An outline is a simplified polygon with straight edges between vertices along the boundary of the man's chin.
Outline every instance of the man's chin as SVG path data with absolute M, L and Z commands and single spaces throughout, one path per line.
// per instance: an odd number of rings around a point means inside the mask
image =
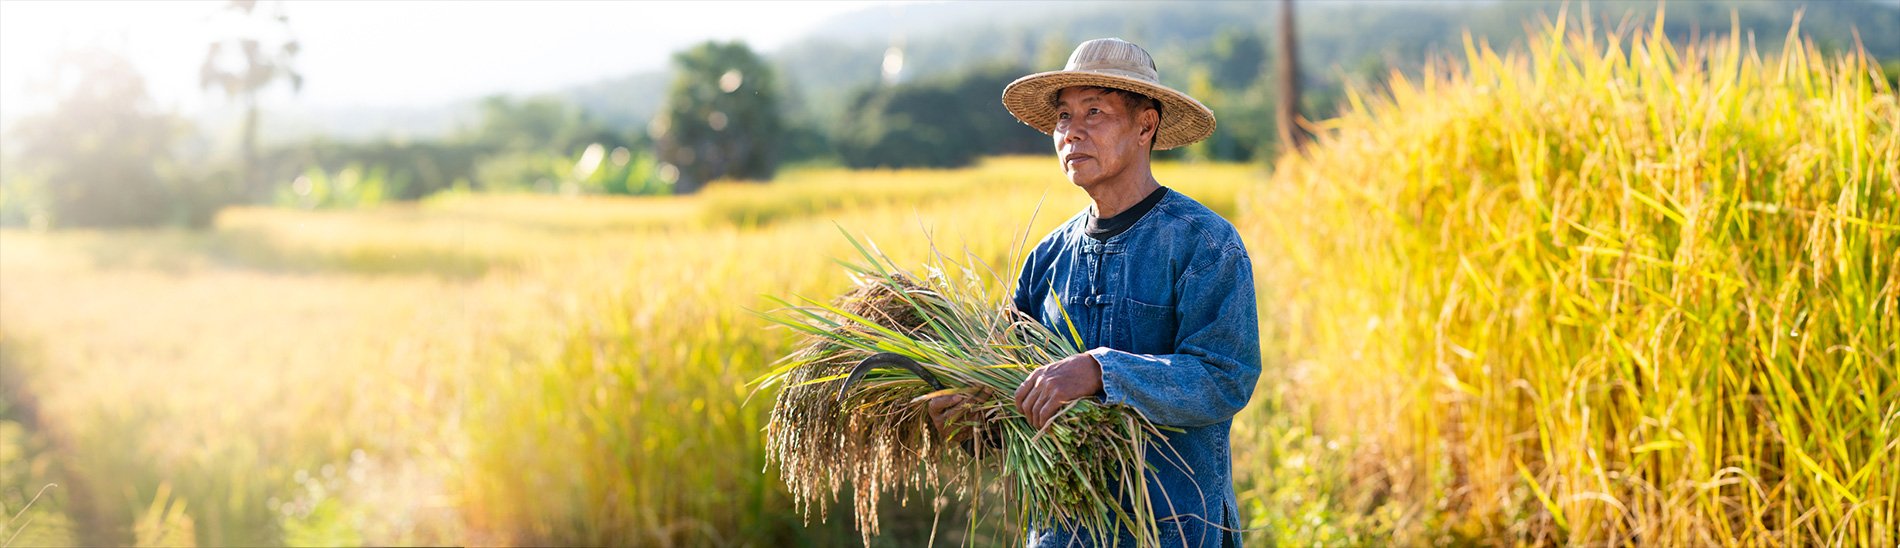
M 1065 171 L 1066 178 L 1075 186 L 1085 188 L 1093 185 L 1100 178 L 1093 174 L 1076 171 Z

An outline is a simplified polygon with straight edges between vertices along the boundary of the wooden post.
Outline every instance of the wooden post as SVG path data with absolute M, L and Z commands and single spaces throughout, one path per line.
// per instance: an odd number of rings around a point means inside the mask
M 1298 124 L 1300 117 L 1299 108 L 1301 96 L 1300 75 L 1294 13 L 1293 0 L 1281 0 L 1279 9 L 1278 66 L 1279 93 L 1277 113 L 1279 137 L 1283 146 L 1282 150 L 1300 150 L 1310 138 Z

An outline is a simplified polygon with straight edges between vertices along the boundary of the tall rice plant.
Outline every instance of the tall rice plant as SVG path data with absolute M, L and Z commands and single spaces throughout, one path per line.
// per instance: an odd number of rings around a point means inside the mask
M 799 332 L 802 344 L 759 380 L 759 388 L 779 387 L 767 431 L 768 460 L 777 463 L 783 480 L 805 516 L 823 515 L 847 485 L 851 488 L 857 525 L 867 545 L 878 530 L 877 509 L 881 496 L 920 489 L 951 493 L 970 500 L 971 528 L 976 528 L 988 472 L 996 472 L 1010 513 L 1022 524 L 1087 528 L 1099 545 L 1111 542 L 1119 529 L 1131 531 L 1144 547 L 1158 544 L 1155 515 L 1141 478 L 1152 470 L 1143 457 L 1146 443 L 1166 444 L 1157 428 L 1129 407 L 1104 406 L 1085 398 L 1071 403 L 1042 429 L 1033 428 L 1013 404 L 1013 393 L 1036 367 L 1077 353 L 1079 336 L 1072 330 L 1067 338 L 1000 304 L 1001 298 L 986 291 L 998 277 L 978 260 L 959 266 L 938 252 L 923 276 L 904 270 L 881 253 L 852 239 L 864 262 L 846 264 L 856 286 L 832 303 L 808 299 L 765 314 L 768 319 Z M 963 446 L 942 443 L 927 418 L 926 400 L 954 393 L 972 398 L 971 419 L 957 424 L 973 441 Z M 921 372 L 903 369 L 862 371 L 862 382 L 851 383 L 855 366 L 876 355 L 901 356 L 921 365 Z
M 1795 37 L 1776 56 L 1762 56 L 1740 35 L 1680 47 L 1667 40 L 1658 15 L 1654 30 L 1569 28 L 1562 17 L 1531 38 L 1528 53 L 1501 53 L 1467 39 L 1465 61 L 1413 79 L 1394 74 L 1389 93 L 1358 94 L 1308 153 L 1284 158 L 1244 230 L 1276 255 L 1258 265 L 1270 344 L 1293 369 L 1282 373 L 1323 432 L 1356 446 L 1367 498 L 1405 501 L 1396 523 L 1424 524 L 1425 536 L 1537 543 L 1703 545 L 1894 545 L 1900 538 L 1900 224 L 1900 107 L 1879 70 L 1861 51 L 1827 54 Z

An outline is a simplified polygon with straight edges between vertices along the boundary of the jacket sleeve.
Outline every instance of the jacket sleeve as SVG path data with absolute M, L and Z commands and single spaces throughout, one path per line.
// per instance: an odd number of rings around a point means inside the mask
M 1257 311 L 1251 266 L 1246 253 L 1237 243 L 1228 245 L 1213 264 L 1186 272 L 1177 284 L 1176 318 L 1177 322 L 1175 353 L 1158 355 L 1137 354 L 1101 347 L 1088 351 L 1101 365 L 1104 403 L 1130 405 L 1155 424 L 1182 427 L 1200 427 L 1230 419 L 1249 403 L 1261 369 Z

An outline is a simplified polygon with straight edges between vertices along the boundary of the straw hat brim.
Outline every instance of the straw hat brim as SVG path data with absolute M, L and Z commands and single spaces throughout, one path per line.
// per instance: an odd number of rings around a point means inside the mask
M 1158 150 L 1171 149 L 1204 140 L 1212 134 L 1216 125 L 1215 117 L 1209 108 L 1186 94 L 1139 78 L 1115 74 L 1112 70 L 1086 71 L 1065 70 L 1037 73 L 1022 77 L 1008 85 L 1003 92 L 1002 100 L 1007 109 L 1020 121 L 1046 134 L 1051 134 L 1057 122 L 1057 115 L 1053 103 L 1061 89 L 1074 86 L 1094 86 L 1136 92 L 1162 102 L 1162 116 L 1154 146 Z

